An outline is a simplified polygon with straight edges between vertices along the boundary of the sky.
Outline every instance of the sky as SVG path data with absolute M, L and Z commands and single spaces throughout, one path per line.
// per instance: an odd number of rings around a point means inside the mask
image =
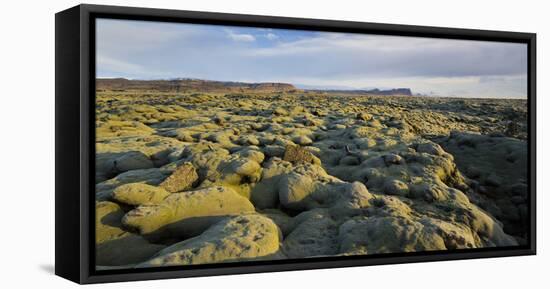
M 438 96 L 504 98 L 527 98 L 527 44 L 512 43 L 360 34 L 228 26 L 105 19 L 98 19 L 96 25 L 96 70 L 98 78 L 159 79 L 190 78 L 227 81 L 258 82 L 283 82 L 293 84 L 300 88 L 315 89 L 368 89 L 409 88 L 415 93 Z

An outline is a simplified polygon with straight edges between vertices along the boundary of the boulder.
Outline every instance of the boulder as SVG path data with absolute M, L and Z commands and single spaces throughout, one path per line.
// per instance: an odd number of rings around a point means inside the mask
M 148 135 L 153 134 L 154 130 L 140 122 L 136 121 L 113 121 L 101 122 L 96 123 L 96 135 L 98 139 L 118 137 L 139 136 Z
M 468 209 L 470 218 L 469 223 L 471 229 L 480 236 L 483 242 L 483 247 L 504 246 L 514 246 L 518 245 L 517 241 L 511 236 L 505 233 L 503 229 L 501 224 L 492 217 L 482 210 L 476 206 L 470 205 Z
M 250 134 L 250 135 L 243 136 L 239 139 L 239 143 L 242 145 L 251 145 L 256 146 L 260 144 L 260 142 L 256 137 L 256 136 Z
M 370 114 L 365 112 L 361 112 L 356 115 L 356 118 L 360 120 L 367 121 L 371 120 L 374 117 Z
M 305 163 L 320 165 L 321 161 L 314 155 L 306 149 L 299 146 L 295 146 L 289 145 L 285 147 L 285 154 L 284 152 L 283 160 L 288 161 L 294 164 Z
M 440 156 L 445 154 L 445 151 L 437 144 L 433 143 L 429 142 L 431 143 L 422 143 L 417 145 L 416 150 L 417 152 L 422 153 L 427 153 L 432 155 L 436 155 Z
M 355 166 L 360 164 L 360 161 L 356 156 L 349 155 L 342 157 L 339 161 L 339 165 L 350 166 Z
M 359 182 L 354 182 L 352 183 L 344 183 L 339 186 L 343 188 L 337 192 L 339 193 L 332 203 L 330 208 L 356 209 L 360 209 L 369 207 L 372 199 L 375 197 L 369 192 L 364 184 Z
M 284 240 L 282 252 L 290 258 L 302 258 L 320 256 L 328 256 L 337 254 L 339 246 L 338 241 L 338 223 L 332 219 L 326 210 L 318 209 L 305 212 L 299 215 L 295 218 L 297 223 L 291 232 Z
M 277 145 L 266 145 L 263 149 L 264 152 L 266 156 L 271 157 L 277 157 L 282 158 L 284 155 L 285 151 L 285 147 Z
M 279 192 L 279 199 L 283 207 L 294 210 L 308 210 L 316 208 L 329 208 L 333 207 L 353 209 L 363 208 L 369 206 L 369 200 L 373 197 L 362 183 L 356 182 L 350 183 L 344 182 L 327 174 L 321 167 L 313 165 L 302 165 L 295 168 L 290 172 L 280 177 L 278 184 Z
M 122 173 L 113 178 L 97 184 L 96 187 L 96 200 L 99 201 L 104 200 L 108 200 L 112 196 L 112 192 L 115 188 L 124 184 L 133 183 L 143 183 L 151 185 L 157 185 L 161 183 L 171 172 L 170 171 L 157 168 L 150 168 L 152 169 L 133 170 Z
M 391 195 L 407 196 L 409 191 L 409 189 L 408 185 L 400 180 L 394 179 L 389 179 L 385 181 L 384 186 L 384 193 Z
M 262 209 L 269 208 L 276 208 L 279 204 L 279 192 L 278 190 L 280 179 L 292 170 L 292 164 L 277 158 L 272 158 L 266 163 L 261 175 L 261 181 L 256 184 L 252 189 L 250 196 L 250 199 L 256 208 Z
M 425 226 L 420 223 L 405 218 L 389 217 L 372 217 L 374 218 L 353 219 L 346 222 L 340 226 L 339 231 L 340 253 L 345 254 L 359 254 L 357 255 L 386 253 L 407 252 L 438 250 L 446 250 L 445 243 L 443 239 L 434 228 Z
M 286 116 L 290 113 L 288 111 L 281 107 L 277 107 L 273 110 L 273 114 L 279 116 Z
M 159 203 L 152 205 L 142 205 L 131 211 L 126 214 L 123 219 L 123 224 L 127 226 L 135 229 L 142 234 L 146 234 L 157 233 L 162 234 L 166 233 L 172 236 L 191 236 L 201 232 L 214 222 L 225 216 L 254 212 L 254 208 L 250 201 L 230 189 L 217 186 L 191 191 L 176 193 L 171 194 Z
M 259 162 L 263 161 L 264 156 L 261 152 L 253 150 L 249 150 L 245 151 L 239 151 L 230 155 L 228 158 L 220 162 L 214 173 L 216 177 L 210 177 L 200 184 L 200 188 L 215 186 L 222 186 L 231 189 L 247 199 L 250 198 L 250 192 L 256 183 L 260 180 L 262 169 Z
M 294 225 L 293 218 L 288 215 L 280 210 L 278 209 L 267 209 L 257 212 L 261 214 L 261 215 L 271 219 L 279 228 L 280 229 L 283 236 L 287 236 L 292 230 Z
M 386 165 L 397 165 L 404 164 L 405 161 L 404 160 L 400 155 L 394 154 L 388 154 L 383 156 L 383 159 Z
M 124 215 L 124 213 L 118 204 L 112 202 L 106 201 L 96 202 L 95 211 L 96 209 L 96 244 L 100 244 L 105 242 L 111 240 L 117 239 L 125 236 L 127 232 L 123 230 L 121 224 L 121 220 Z
M 194 183 L 198 180 L 198 175 L 193 165 L 187 162 L 177 167 L 175 171 L 167 178 L 163 182 L 158 185 L 167 191 L 172 193 L 176 192 L 183 191 L 192 187 Z
M 300 136 L 296 136 L 298 137 L 293 138 L 293 142 L 299 145 L 303 146 L 307 146 L 312 144 L 313 142 L 308 136 L 302 135 Z
M 195 264 L 205 264 L 251 260 L 262 258 L 266 258 L 277 253 L 279 249 L 279 243 L 281 239 L 279 230 L 273 221 L 268 218 L 258 215 L 242 215 L 240 216 L 226 218 L 207 230 L 199 236 L 175 244 L 157 253 L 154 257 L 147 261 L 142 263 L 138 267 L 150 267 L 184 265 Z
M 278 184 L 279 200 L 284 207 L 295 210 L 306 210 L 317 207 L 322 206 L 328 202 L 329 195 L 332 188 L 329 184 L 331 182 L 342 182 L 337 179 L 328 175 L 321 167 L 309 164 L 303 164 L 296 167 L 290 172 L 284 175 L 280 180 Z
M 96 266 L 117 266 L 134 265 L 143 262 L 150 258 L 158 252 L 166 247 L 165 245 L 155 244 L 151 244 L 144 238 L 135 234 L 128 233 L 119 238 L 101 243 L 96 248 Z
M 126 204 L 135 206 L 139 205 L 154 204 L 158 204 L 171 193 L 162 188 L 141 183 L 131 183 L 122 185 L 113 190 L 113 194 L 112 198 L 118 202 Z
M 117 158 L 113 162 L 113 166 L 117 171 L 122 172 L 133 170 L 154 168 L 154 165 L 150 158 L 141 152 L 137 151 L 132 151 L 124 154 Z

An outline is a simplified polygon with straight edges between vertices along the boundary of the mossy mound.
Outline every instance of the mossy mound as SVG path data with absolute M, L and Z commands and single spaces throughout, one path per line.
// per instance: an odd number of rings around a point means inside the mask
M 140 205 L 157 204 L 163 201 L 170 193 L 164 189 L 160 187 L 153 186 L 141 183 L 131 183 L 122 185 L 113 190 L 112 198 L 116 201 L 124 204 L 136 206 Z
M 277 253 L 279 249 L 280 237 L 280 233 L 278 227 L 268 218 L 258 215 L 243 215 L 234 217 L 227 218 L 213 226 L 199 236 L 180 242 L 158 252 L 154 257 L 147 261 L 137 266 L 141 268 L 145 267 L 168 266 L 196 264 L 204 264 L 226 262 L 234 262 L 268 257 Z
M 211 187 L 197 190 L 171 194 L 159 203 L 151 205 L 142 205 L 131 211 L 126 214 L 123 219 L 123 224 L 138 231 L 141 234 L 164 233 L 176 236 L 181 235 L 188 236 L 206 228 L 221 217 L 226 216 L 254 212 L 254 207 L 249 201 L 232 190 L 224 187 Z

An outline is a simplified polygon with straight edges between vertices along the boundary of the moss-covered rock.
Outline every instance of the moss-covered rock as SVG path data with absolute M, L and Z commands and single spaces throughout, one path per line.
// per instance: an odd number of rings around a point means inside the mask
M 327 210 L 320 210 L 318 209 L 305 212 L 296 217 L 295 224 L 291 232 L 285 239 L 283 245 L 283 253 L 290 258 L 303 258 L 317 256 L 328 256 L 338 254 L 339 246 L 337 237 L 338 227 L 338 222 L 332 219 Z
M 139 205 L 154 204 L 158 204 L 171 193 L 160 187 L 153 186 L 141 183 L 131 183 L 122 185 L 113 190 L 112 198 L 116 201 L 122 203 L 135 206 Z
M 108 200 L 112 195 L 112 191 L 119 186 L 126 184 L 133 183 L 143 183 L 151 185 L 156 185 L 160 184 L 163 180 L 171 174 L 170 170 L 161 169 L 155 168 L 151 168 L 152 169 L 133 170 L 122 173 L 108 180 L 96 184 L 96 200 L 100 201 L 103 200 Z
M 142 123 L 135 121 L 112 121 L 102 122 L 96 123 L 96 134 L 98 139 L 106 138 L 111 137 L 123 137 L 141 135 L 150 135 L 155 131 Z
M 117 158 L 113 161 L 113 165 L 116 170 L 120 172 L 125 172 L 125 171 L 141 169 L 147 169 L 155 167 L 153 163 L 149 158 L 149 157 L 142 153 L 137 151 L 131 151 L 124 154 Z
M 95 211 L 96 209 L 96 244 L 100 244 L 105 242 L 111 240 L 117 239 L 125 236 L 127 232 L 121 228 L 121 220 L 124 215 L 124 211 L 120 207 L 118 204 L 111 202 L 105 201 L 96 202 Z
M 319 165 L 321 164 L 321 161 L 314 155 L 309 151 L 306 149 L 299 146 L 286 145 L 285 152 L 282 160 L 288 161 L 295 164 L 303 163 L 307 163 Z
M 200 264 L 205 264 L 225 262 L 234 262 L 268 257 L 277 253 L 279 249 L 280 233 L 275 223 L 268 218 L 258 215 L 242 215 L 224 219 L 197 237 L 189 239 L 173 245 L 157 253 L 154 257 L 138 266 L 139 267 L 173 266 L 177 265 Z
M 281 176 L 278 184 L 279 198 L 282 206 L 294 210 L 307 210 L 317 208 L 324 208 L 335 207 L 355 209 L 368 206 L 371 195 L 363 184 L 358 182 L 351 183 L 347 183 L 329 175 L 320 167 L 315 165 L 300 165 L 293 168 L 292 171 Z
M 290 162 L 284 161 L 278 158 L 273 158 L 268 161 L 262 171 L 261 180 L 252 190 L 250 199 L 255 206 L 260 209 L 271 208 L 276 208 L 279 203 L 279 182 L 284 176 L 292 170 L 292 165 Z
M 236 193 L 232 190 L 224 187 L 212 187 L 191 191 L 171 194 L 159 203 L 152 205 L 142 205 L 131 211 L 126 214 L 123 219 L 123 223 L 127 226 L 135 229 L 142 234 L 159 233 L 165 233 L 172 236 L 187 236 L 195 234 L 206 228 L 221 217 L 226 216 L 246 213 L 255 211 L 253 205 L 245 198 Z
M 351 220 L 343 224 L 339 229 L 340 253 L 351 254 L 369 254 L 422 251 L 437 250 L 444 250 L 446 249 L 444 240 L 434 228 L 425 226 L 421 223 L 415 222 L 405 218 L 387 217 L 377 217 L 357 220 Z
M 176 192 L 183 191 L 192 187 L 194 183 L 198 180 L 198 175 L 195 169 L 191 163 L 184 163 L 175 169 L 175 171 L 167 178 L 163 182 L 158 185 L 167 191 L 172 193 Z

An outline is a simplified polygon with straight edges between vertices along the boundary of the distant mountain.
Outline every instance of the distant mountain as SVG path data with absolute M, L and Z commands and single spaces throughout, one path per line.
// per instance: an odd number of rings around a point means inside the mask
M 361 95 L 369 94 L 370 95 L 397 95 L 412 96 L 413 94 L 409 88 L 401 88 L 381 90 L 379 89 L 331 89 L 305 89 L 307 88 L 300 89 L 291 84 L 285 83 L 270 82 L 254 83 L 219 81 L 185 78 L 181 78 L 165 80 L 131 80 L 123 78 L 98 78 L 96 81 L 96 90 L 143 90 L 173 92 L 219 92 L 223 93 L 232 92 L 236 93 L 241 92 L 300 92 L 305 91 L 319 93 L 331 93 Z
M 118 78 L 102 79 L 96 79 L 96 89 L 101 90 L 149 90 L 164 91 L 187 92 L 193 91 L 210 92 L 285 92 L 296 91 L 298 90 L 293 84 L 268 82 L 262 83 L 253 83 L 235 82 L 215 81 L 185 78 L 183 79 L 159 80 L 130 80 L 123 78 Z
M 307 90 L 309 91 L 321 93 L 332 93 L 349 94 L 366 95 L 364 94 L 373 95 L 394 95 L 411 96 L 413 95 L 411 89 L 407 88 L 397 88 L 393 89 L 381 90 L 380 89 L 358 90 L 336 90 L 332 89 L 326 90 L 317 90 L 319 89 Z

